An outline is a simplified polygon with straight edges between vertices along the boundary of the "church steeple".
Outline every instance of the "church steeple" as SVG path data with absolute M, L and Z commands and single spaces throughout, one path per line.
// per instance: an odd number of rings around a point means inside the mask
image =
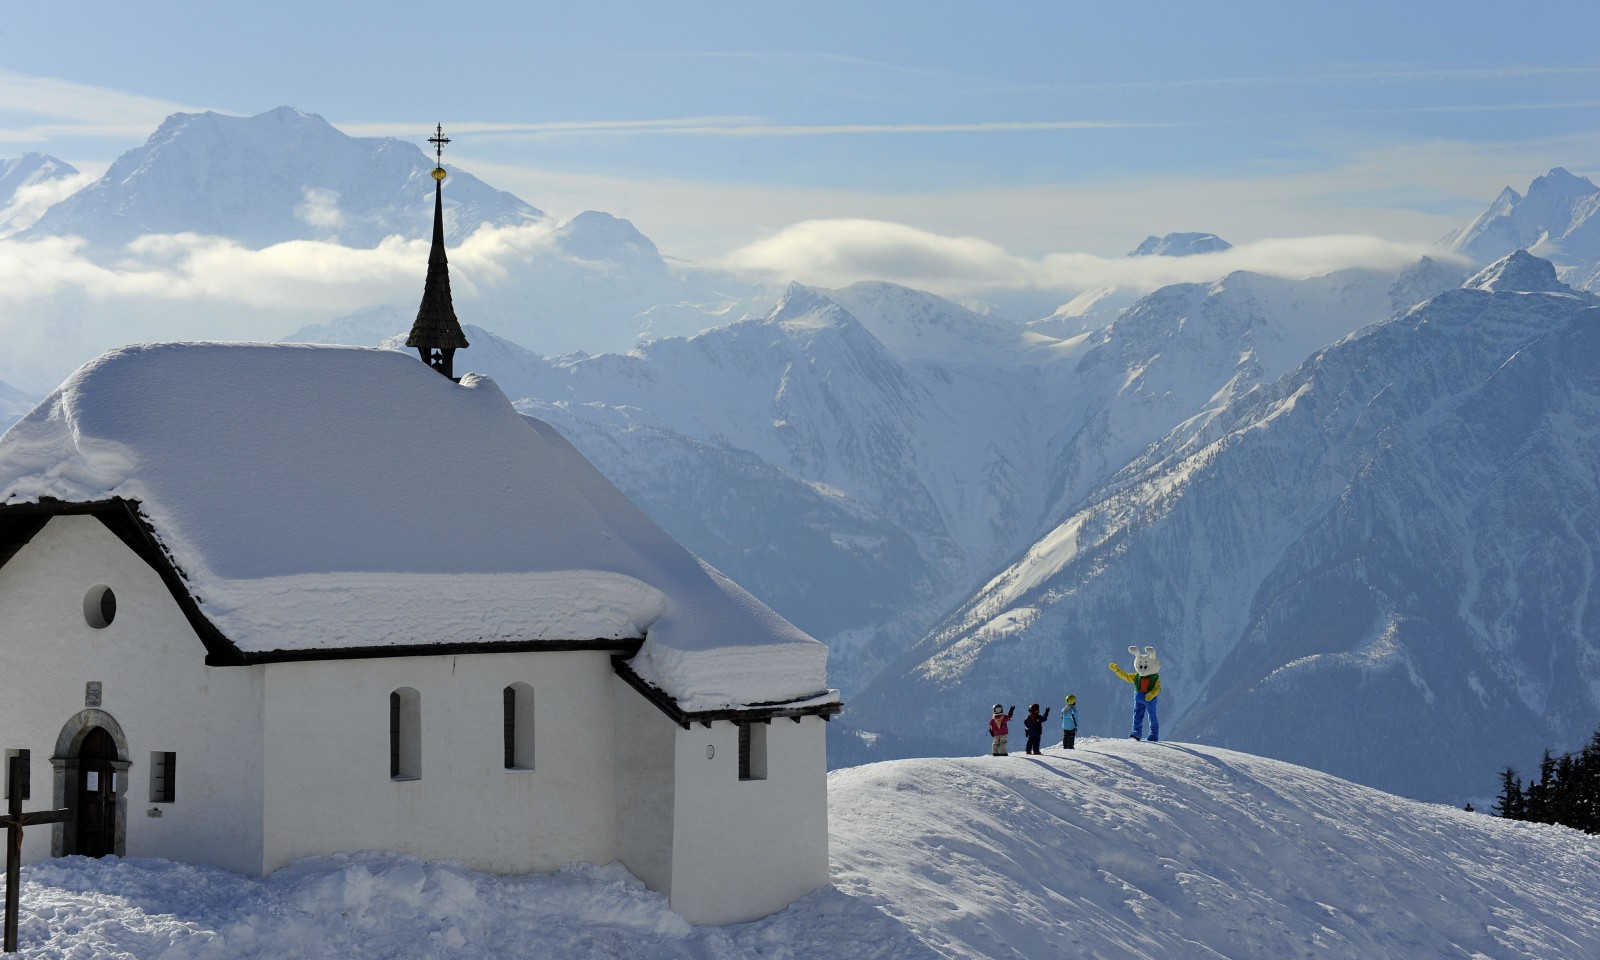
M 447 377 L 453 379 L 453 355 L 456 349 L 469 346 L 453 308 L 451 297 L 444 237 L 442 206 L 442 181 L 447 175 L 442 166 L 442 146 L 451 141 L 442 134 L 442 125 L 436 125 L 436 134 L 428 141 L 436 146 L 436 166 L 432 173 L 435 182 L 435 206 L 432 241 L 423 297 L 406 345 L 417 349 L 422 360 Z

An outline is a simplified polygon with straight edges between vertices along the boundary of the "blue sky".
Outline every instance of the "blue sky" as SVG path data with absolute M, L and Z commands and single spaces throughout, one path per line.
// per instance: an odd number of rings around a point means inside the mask
M 350 132 L 425 138 L 435 120 L 445 122 L 454 161 L 559 216 L 594 207 L 631 218 L 667 252 L 714 260 L 807 218 L 886 220 L 943 236 L 983 238 L 1023 257 L 1071 250 L 1119 255 L 1148 233 L 1211 229 L 1234 241 L 1355 232 L 1401 242 L 1429 242 L 1479 211 L 1504 184 L 1518 187 L 1555 164 L 1586 174 L 1600 169 L 1600 60 L 1594 45 L 1594 2 L 1545 2 L 1534 10 L 1487 3 L 902 2 L 493 4 L 295 3 L 273 4 L 162 3 L 6 4 L 0 30 L 0 157 L 43 149 L 93 171 L 142 140 L 168 111 L 202 109 L 252 115 L 284 103 L 320 114 Z

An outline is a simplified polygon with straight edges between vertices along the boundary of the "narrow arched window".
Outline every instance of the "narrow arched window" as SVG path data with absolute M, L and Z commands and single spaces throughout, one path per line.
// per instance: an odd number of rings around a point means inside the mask
M 503 756 L 505 769 L 526 771 L 534 768 L 535 729 L 534 720 L 534 691 L 528 684 L 519 682 L 505 687 L 503 691 Z
M 413 688 L 403 687 L 390 693 L 390 777 L 395 780 L 412 780 L 420 778 L 420 693 Z

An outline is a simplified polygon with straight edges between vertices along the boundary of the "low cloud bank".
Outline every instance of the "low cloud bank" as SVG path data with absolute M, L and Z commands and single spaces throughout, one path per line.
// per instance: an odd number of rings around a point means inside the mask
M 361 249 L 323 241 L 292 241 L 254 250 L 222 238 L 186 233 L 144 236 L 126 246 L 115 258 L 89 257 L 78 238 L 45 238 L 29 242 L 0 241 L 0 288 L 8 292 L 0 316 L 0 333 L 9 347 L 0 360 L 0 380 L 36 394 L 51 388 L 73 369 L 108 348 L 127 342 L 174 339 L 275 340 L 306 324 L 330 320 L 374 304 L 414 302 L 421 294 L 429 242 L 391 237 L 373 248 Z M 503 228 L 483 227 L 450 253 L 454 294 L 458 300 L 471 301 L 554 248 L 550 226 L 542 224 Z
M 1305 277 L 1347 268 L 1395 269 L 1424 255 L 1449 256 L 1431 245 L 1393 242 L 1364 235 L 1336 235 L 1262 240 L 1215 253 L 1183 257 L 1105 257 L 1080 253 L 1057 253 L 1035 258 L 1016 255 L 982 238 L 945 236 L 896 223 L 859 219 L 806 220 L 733 252 L 726 259 L 727 266 L 824 286 L 841 286 L 861 280 L 888 280 L 946 295 L 967 296 L 1014 290 L 1058 291 L 1064 296 L 1106 285 L 1146 292 L 1173 283 L 1209 281 L 1240 270 L 1290 277 Z
M 121 343 L 168 339 L 275 340 L 306 324 L 322 323 L 377 304 L 413 304 L 421 292 L 429 243 L 392 237 L 371 248 L 356 248 L 325 240 L 298 240 L 254 250 L 223 238 L 184 233 L 141 237 L 111 256 L 91 255 L 79 239 L 0 240 L 0 288 L 7 291 L 0 327 L 9 349 L 0 359 L 0 380 L 32 392 L 46 392 L 79 364 Z M 1242 269 L 1297 278 L 1349 267 L 1394 268 L 1438 251 L 1426 245 L 1393 243 L 1369 236 L 1324 236 L 1259 241 L 1219 253 L 1185 257 L 1111 258 L 1075 252 L 1024 257 L 982 238 L 943 235 L 892 222 L 858 218 L 803 221 L 726 256 L 724 265 L 749 275 L 835 287 L 866 279 L 888 280 L 950 296 L 1002 297 L 1022 293 L 1047 306 L 1037 317 L 1086 289 L 1113 286 L 1138 293 L 1176 282 L 1205 282 Z M 528 345 L 595 350 L 614 346 L 581 342 L 608 307 L 594 299 L 620 275 L 563 269 L 574 262 L 559 250 L 550 222 L 508 227 L 483 227 L 450 252 L 455 299 L 488 323 L 529 314 L 529 283 L 549 302 L 550 322 L 574 329 L 545 332 Z M 307 195 L 302 218 L 332 226 L 338 209 L 331 197 Z M 633 312 L 649 305 L 628 303 Z
M 40 218 L 48 208 L 80 190 L 97 179 L 97 174 L 81 172 L 77 174 L 19 187 L 7 206 L 0 210 L 0 237 L 10 236 L 30 226 Z

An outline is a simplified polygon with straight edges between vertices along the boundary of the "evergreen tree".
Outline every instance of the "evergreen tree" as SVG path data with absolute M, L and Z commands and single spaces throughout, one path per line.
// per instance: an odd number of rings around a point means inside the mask
M 1507 767 L 1501 772 L 1502 788 L 1495 806 L 1495 814 L 1503 818 L 1518 820 L 1524 819 L 1526 810 L 1521 781 L 1513 768 Z
M 1556 786 L 1550 798 L 1549 818 L 1551 822 L 1581 829 L 1579 811 L 1581 800 L 1579 793 L 1581 787 L 1576 769 L 1576 762 L 1573 754 L 1565 754 L 1557 762 L 1554 774 Z
M 1525 789 L 1514 769 L 1507 767 L 1501 774 L 1501 790 L 1495 804 L 1494 813 L 1502 818 L 1560 824 L 1593 834 L 1600 833 L 1600 729 L 1584 748 L 1557 758 L 1548 749 L 1543 753 L 1537 779 L 1531 781 Z

